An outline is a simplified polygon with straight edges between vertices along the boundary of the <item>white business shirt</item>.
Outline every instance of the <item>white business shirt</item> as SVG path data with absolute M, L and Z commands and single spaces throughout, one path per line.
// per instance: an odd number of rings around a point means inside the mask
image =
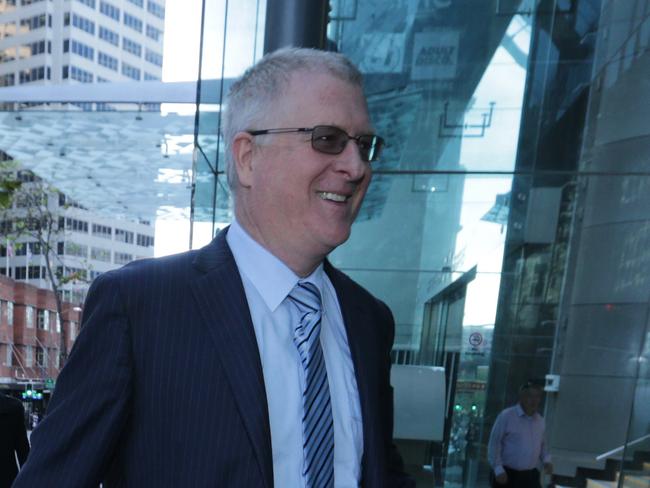
M 531 416 L 527 416 L 519 403 L 502 411 L 497 417 L 490 436 L 488 447 L 488 459 L 494 471 L 497 476 L 505 472 L 504 466 L 520 471 L 533 469 L 538 467 L 540 463 L 549 463 L 551 459 L 544 442 L 545 424 L 543 417 L 537 412 Z
M 303 453 L 302 440 L 302 396 L 305 380 L 298 351 L 293 341 L 293 327 L 288 296 L 300 278 L 282 262 L 249 236 L 235 220 L 230 227 L 226 237 L 241 276 L 249 306 L 262 364 L 269 414 L 273 463 L 274 487 L 299 488 L 306 486 L 302 474 Z M 362 419 L 357 385 L 345 328 L 335 291 L 321 264 L 309 277 L 302 279 L 312 283 L 320 290 L 323 304 L 321 339 L 330 390 L 334 428 L 334 478 L 336 488 L 359 487 L 363 446 Z

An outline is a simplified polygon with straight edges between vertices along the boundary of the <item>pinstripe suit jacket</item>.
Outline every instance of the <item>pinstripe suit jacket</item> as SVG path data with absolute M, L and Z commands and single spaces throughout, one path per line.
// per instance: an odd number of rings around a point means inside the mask
M 223 231 L 204 249 L 164 258 L 138 261 L 97 278 L 90 289 L 84 311 L 84 325 L 59 379 L 44 420 L 32 435 L 32 452 L 14 487 L 96 487 L 102 480 L 105 487 L 273 487 L 271 442 L 265 390 L 259 354 L 242 282 Z M 325 268 L 338 294 L 347 332 L 358 384 L 363 420 L 364 453 L 362 469 L 363 487 L 390 486 L 388 461 L 392 427 L 392 394 L 389 382 L 389 353 L 393 338 L 393 318 L 387 307 L 328 263 Z

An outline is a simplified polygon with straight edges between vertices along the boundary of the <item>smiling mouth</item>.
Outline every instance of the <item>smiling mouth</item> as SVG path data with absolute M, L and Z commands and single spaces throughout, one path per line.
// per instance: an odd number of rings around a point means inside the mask
M 318 192 L 318 195 L 321 199 L 335 202 L 339 203 L 343 203 L 347 201 L 350 197 L 341 194 L 329 192 Z

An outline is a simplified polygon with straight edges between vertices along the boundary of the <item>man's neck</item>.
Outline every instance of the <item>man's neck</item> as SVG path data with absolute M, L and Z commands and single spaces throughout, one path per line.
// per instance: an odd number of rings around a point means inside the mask
M 536 411 L 534 411 L 530 412 L 525 409 L 523 405 L 519 402 L 518 404 L 521 409 L 526 416 L 531 417 L 535 415 Z
M 324 260 L 324 256 L 304 256 L 297 250 L 290 250 L 276 243 L 269 239 L 266 239 L 259 229 L 245 213 L 236 211 L 235 212 L 236 219 L 241 228 L 254 240 L 281 261 L 298 276 L 302 278 L 309 276 Z

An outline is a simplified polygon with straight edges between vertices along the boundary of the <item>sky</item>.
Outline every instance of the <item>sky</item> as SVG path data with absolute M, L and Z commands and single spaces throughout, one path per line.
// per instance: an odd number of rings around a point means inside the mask
M 220 1 L 207 2 L 206 11 L 206 22 L 204 36 L 204 45 L 208 46 L 203 55 L 203 78 L 221 78 L 221 66 L 224 65 L 224 77 L 234 77 L 239 75 L 259 57 L 263 37 L 256 30 L 258 20 L 265 17 L 265 3 L 254 0 L 239 0 L 229 4 L 227 44 L 225 63 L 222 63 L 223 45 L 223 27 L 225 3 Z M 198 80 L 202 0 L 167 0 L 166 5 L 163 72 L 163 82 L 194 81 Z M 155 256 L 162 256 L 187 250 L 189 247 L 190 219 L 172 221 L 158 219 L 156 223 L 155 246 Z M 212 239 L 212 224 L 199 222 L 194 224 L 193 248 L 201 247 Z M 191 105 L 184 109 L 175 104 L 172 111 L 193 114 L 196 106 Z
M 166 5 L 164 48 L 163 81 L 195 81 L 198 77 L 200 32 L 202 0 L 167 0 Z
M 163 81 L 167 82 L 182 81 L 196 81 L 198 76 L 200 41 L 200 31 L 202 0 L 167 0 L 166 5 L 164 46 Z M 184 251 L 189 248 L 190 220 L 166 220 L 158 219 L 156 223 L 154 252 L 157 257 Z M 196 108 L 192 105 L 182 112 L 192 113 Z M 173 111 L 177 111 L 180 107 L 175 107 Z M 190 197 L 188 189 L 188 205 Z

